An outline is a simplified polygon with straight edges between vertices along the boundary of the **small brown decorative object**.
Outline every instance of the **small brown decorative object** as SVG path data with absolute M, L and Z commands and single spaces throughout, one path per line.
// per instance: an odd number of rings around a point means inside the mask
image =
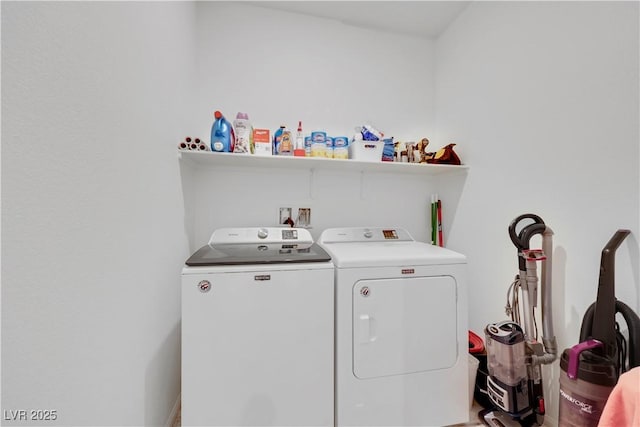
M 426 163 L 437 164 L 462 165 L 460 159 L 453 149 L 456 144 L 455 143 L 451 143 L 442 148 L 435 153 L 426 153 L 432 156 L 427 156 Z
M 421 163 L 427 163 L 427 154 L 426 149 L 430 141 L 426 138 L 422 138 L 416 145 L 413 155 L 414 162 Z

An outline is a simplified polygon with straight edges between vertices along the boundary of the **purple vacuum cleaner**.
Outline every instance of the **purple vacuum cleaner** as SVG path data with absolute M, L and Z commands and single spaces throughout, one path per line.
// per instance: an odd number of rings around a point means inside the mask
M 597 299 L 587 310 L 583 319 L 580 335 L 580 343 L 569 349 L 565 349 L 560 360 L 560 386 L 559 427 L 596 427 L 609 395 L 623 372 L 640 365 L 640 320 L 635 312 L 615 297 L 615 252 L 630 232 L 629 230 L 618 230 L 602 250 Z M 620 331 L 620 326 L 616 321 L 616 314 L 620 314 L 628 327 L 629 342 Z

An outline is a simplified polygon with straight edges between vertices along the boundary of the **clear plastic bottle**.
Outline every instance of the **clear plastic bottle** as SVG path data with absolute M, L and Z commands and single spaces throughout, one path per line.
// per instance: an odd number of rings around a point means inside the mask
M 272 146 L 274 155 L 278 155 L 279 153 L 282 136 L 286 127 L 282 125 L 274 132 L 273 139 L 273 144 Z
M 234 153 L 250 154 L 254 154 L 253 128 L 246 113 L 238 112 L 236 118 L 233 123 L 233 127 L 235 132 L 236 141 L 233 150 Z
M 293 155 L 293 141 L 291 135 L 291 131 L 287 129 L 285 125 L 281 125 L 279 129 L 274 133 L 274 155 Z
M 304 137 L 302 129 L 302 125 L 301 121 L 299 121 L 293 153 L 294 153 L 294 156 L 304 157 L 306 155 L 305 150 L 305 146 Z
M 235 143 L 235 134 L 231 123 L 227 120 L 224 117 L 220 111 L 215 111 L 214 115 L 215 119 L 211 131 L 211 150 L 217 152 L 233 152 Z
M 294 142 L 290 130 L 285 128 L 282 134 L 282 137 L 279 145 L 278 154 L 281 155 L 285 155 L 289 156 L 293 155 L 294 147 Z

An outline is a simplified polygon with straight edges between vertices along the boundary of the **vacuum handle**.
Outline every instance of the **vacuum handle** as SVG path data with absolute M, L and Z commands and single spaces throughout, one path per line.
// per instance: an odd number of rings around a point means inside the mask
M 521 240 L 526 247 L 527 250 L 530 246 L 530 241 L 532 237 L 536 234 L 541 234 L 545 231 L 546 227 L 545 223 L 540 224 L 536 222 L 535 224 L 531 224 L 527 226 L 522 230 L 520 234 Z
M 616 251 L 626 237 L 631 231 L 619 228 L 602 250 L 599 278 L 592 333 L 592 337 L 604 343 L 603 349 L 597 352 L 615 361 L 617 357 L 617 350 L 615 324 L 616 303 L 615 290 L 615 255 Z
M 529 249 L 529 241 L 532 236 L 538 232 L 544 231 L 545 225 L 544 221 L 537 215 L 529 213 L 525 213 L 515 218 L 511 223 L 508 230 L 511 239 L 515 246 L 520 250 L 525 249 Z M 523 229 L 518 234 L 516 231 L 518 223 L 527 219 L 534 220 L 533 224 L 530 224 Z M 541 227 L 529 228 L 535 225 L 540 225 Z M 529 231 L 525 230 L 529 229 Z
M 601 268 L 606 265 L 610 264 L 615 258 L 615 253 L 618 248 L 622 243 L 625 238 L 630 234 L 630 230 L 626 229 L 619 229 L 611 238 L 602 251 L 601 258 Z
M 602 347 L 603 343 L 599 341 L 594 339 L 590 339 L 573 346 L 569 351 L 568 359 L 567 376 L 571 379 L 576 379 L 578 375 L 578 369 L 579 365 L 580 355 L 583 351 L 590 350 L 598 347 Z
M 601 255 L 601 259 L 598 289 L 598 300 L 600 300 L 600 293 L 604 291 L 603 300 L 611 301 L 611 306 L 613 310 L 615 298 L 614 279 L 615 281 L 615 254 L 617 250 L 622 243 L 626 236 L 630 234 L 630 230 L 622 229 L 618 229 L 603 249 Z
M 530 248 L 530 239 L 536 234 L 544 233 L 546 226 L 542 218 L 537 215 L 529 213 L 525 213 L 515 218 L 511 223 L 508 230 L 512 241 L 518 250 L 518 255 L 519 271 L 523 272 L 526 271 L 526 261 L 521 252 Z M 530 223 L 522 228 L 519 233 L 517 233 L 518 225 L 522 220 L 533 220 L 533 223 Z

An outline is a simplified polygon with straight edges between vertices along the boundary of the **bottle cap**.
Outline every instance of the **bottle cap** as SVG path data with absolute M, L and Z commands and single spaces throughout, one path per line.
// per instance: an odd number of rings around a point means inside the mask
M 222 117 L 222 113 L 219 111 L 215 111 L 214 116 L 216 119 L 220 119 Z
M 248 120 L 248 114 L 246 113 L 238 112 L 236 118 L 237 119 L 243 119 Z

